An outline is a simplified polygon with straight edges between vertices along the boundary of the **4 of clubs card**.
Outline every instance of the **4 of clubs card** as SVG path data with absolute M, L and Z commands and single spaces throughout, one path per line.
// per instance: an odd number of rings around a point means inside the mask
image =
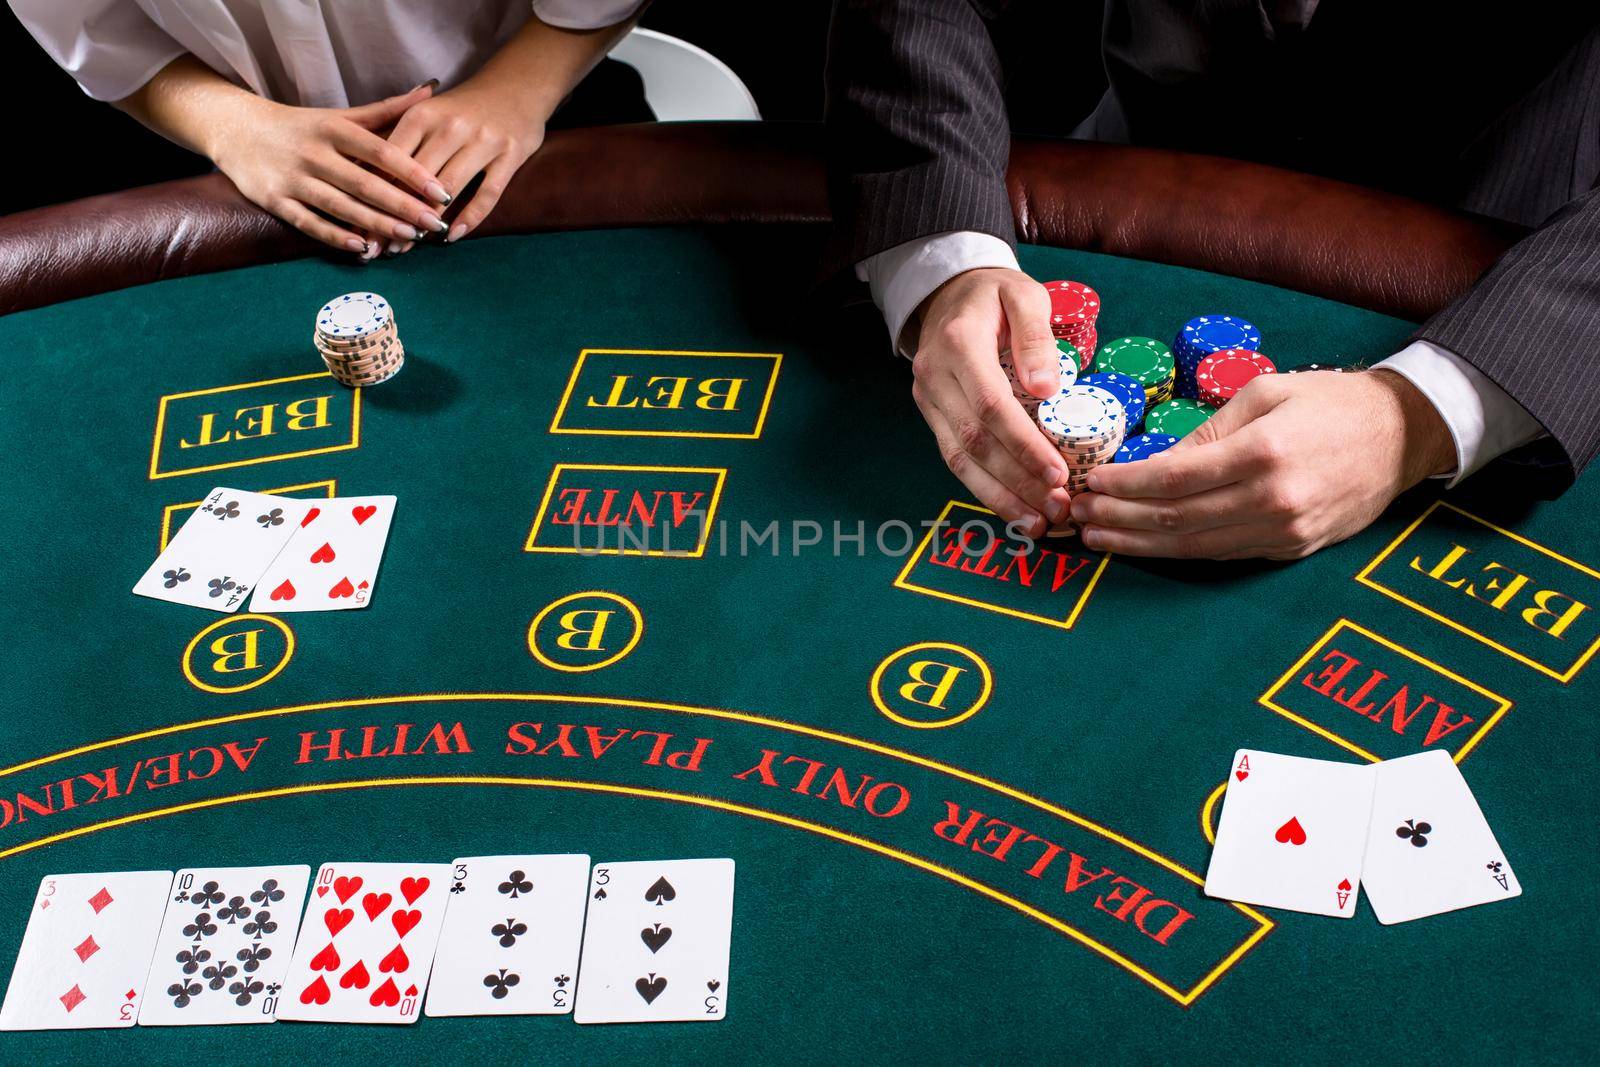
M 451 863 L 452 880 L 439 950 L 435 960 L 425 1010 L 427 1016 L 567 1014 L 571 1013 L 583 931 L 589 868 L 587 854 L 469 857 Z
M 657 1021 L 716 1021 L 726 1016 L 735 864 L 730 858 L 596 864 L 589 881 L 588 917 L 583 941 L 575 1019 L 579 1024 Z
M 283 1020 L 408 1024 L 418 1019 L 445 911 L 451 869 L 446 864 L 408 863 L 332 863 L 323 865 L 316 876 L 276 1015 Z
M 1374 787 L 1373 767 L 1240 749 L 1235 755 L 1227 785 L 1222 815 L 1204 886 L 1207 896 L 1347 919 L 1355 913 Z
M 224 612 L 234 611 L 286 545 L 313 506 L 310 501 L 216 487 L 205 498 L 133 588 L 136 595 Z
M 191 868 L 179 871 L 173 884 L 150 972 L 150 987 L 138 1019 L 141 1026 L 272 1023 L 289 963 L 310 876 L 309 866 Z
M 42 879 L 0 1014 L 0 1031 L 132 1027 L 138 1018 L 156 941 L 173 876 L 171 871 L 50 875 Z

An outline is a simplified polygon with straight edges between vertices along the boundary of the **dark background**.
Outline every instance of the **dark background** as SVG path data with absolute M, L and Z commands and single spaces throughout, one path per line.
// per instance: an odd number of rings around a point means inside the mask
M 211 170 L 209 162 L 173 145 L 107 105 L 88 98 L 33 40 L 7 6 L 0 5 L 0 53 L 6 68 L 8 164 L 0 168 L 0 214 Z M 721 58 L 745 81 L 767 119 L 820 119 L 823 100 L 823 70 L 829 3 L 819 0 L 670 0 L 652 5 L 641 24 L 692 42 Z

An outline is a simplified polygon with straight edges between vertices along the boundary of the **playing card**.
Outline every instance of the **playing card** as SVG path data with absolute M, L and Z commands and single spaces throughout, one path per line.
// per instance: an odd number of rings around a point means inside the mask
M 344 497 L 315 501 L 281 553 L 257 582 L 250 610 L 269 613 L 340 610 L 366 607 L 371 602 L 396 500 L 395 496 Z
M 273 1023 L 283 980 L 288 969 L 310 874 L 309 866 L 300 865 L 184 869 L 174 879 L 150 970 L 148 992 L 138 1018 L 141 1026 Z
M 596 864 L 589 880 L 589 909 L 582 949 L 575 1019 L 579 1024 L 648 1021 L 715 1021 L 726 1016 L 735 864 L 730 858 Z
M 1460 771 L 1447 752 L 1434 751 L 1379 763 L 1375 768 L 1376 784 L 1363 876 L 1369 900 L 1381 924 L 1392 924 L 1518 896 L 1522 889 Z
M 427 1016 L 564 1014 L 571 1013 L 587 897 L 589 862 L 588 855 L 529 855 L 462 858 L 451 863 L 452 880 L 441 939 L 430 981 L 425 1010 Z
M 134 594 L 229 613 L 242 603 L 258 579 L 285 546 L 312 505 L 311 501 L 217 487 L 211 491 L 133 588 Z
M 1340 763 L 1241 749 L 1235 756 L 1204 889 L 1208 896 L 1343 918 L 1354 915 L 1373 793 L 1373 768 L 1369 765 Z
M 418 1019 L 444 915 L 450 868 L 446 864 L 370 863 L 324 864 L 314 881 L 276 1018 L 292 1020 L 409 1024 Z
M 0 1030 L 90 1029 L 134 1026 L 138 1014 L 172 876 L 170 871 L 49 875 L 40 883 L 0 1015 Z

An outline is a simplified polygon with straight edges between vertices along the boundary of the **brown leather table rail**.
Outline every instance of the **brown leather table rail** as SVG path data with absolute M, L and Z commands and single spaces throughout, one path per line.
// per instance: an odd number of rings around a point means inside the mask
M 1400 197 L 1262 165 L 1155 150 L 1077 142 L 1020 141 L 1013 150 L 1008 186 L 1022 240 L 1187 266 L 1263 281 L 1412 319 L 1421 319 L 1462 292 L 1518 234 L 1517 229 Z M 748 223 L 823 223 L 828 219 L 820 126 L 788 123 L 691 123 L 618 126 L 556 132 L 519 173 L 479 235 L 617 226 Z M 319 254 L 320 247 L 244 200 L 223 176 L 212 174 L 0 217 L 0 314 L 156 280 Z

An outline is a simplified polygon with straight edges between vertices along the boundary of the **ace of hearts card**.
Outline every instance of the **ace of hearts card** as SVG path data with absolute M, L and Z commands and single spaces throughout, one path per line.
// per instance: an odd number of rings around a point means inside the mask
M 338 497 L 312 503 L 282 551 L 256 582 L 251 611 L 268 613 L 362 609 L 371 603 L 396 502 L 395 496 Z
M 1205 881 L 1206 895 L 1230 900 L 1348 919 L 1355 914 L 1374 787 L 1373 767 L 1241 749 L 1236 753 L 1227 783 L 1223 811 Z
M 281 1020 L 401 1024 L 414 1023 L 419 1016 L 443 920 L 450 870 L 448 864 L 410 863 L 328 863 L 318 869 L 276 1015 Z
M 8 1031 L 131 1027 L 136 1023 L 173 875 L 171 871 L 48 875 L 40 883 L 0 1015 L 0 1029 Z
M 574 1018 L 579 1024 L 676 1021 L 714 1022 L 726 1017 L 729 992 L 729 968 L 735 864 L 730 858 L 595 864 L 589 883 L 589 900 Z

